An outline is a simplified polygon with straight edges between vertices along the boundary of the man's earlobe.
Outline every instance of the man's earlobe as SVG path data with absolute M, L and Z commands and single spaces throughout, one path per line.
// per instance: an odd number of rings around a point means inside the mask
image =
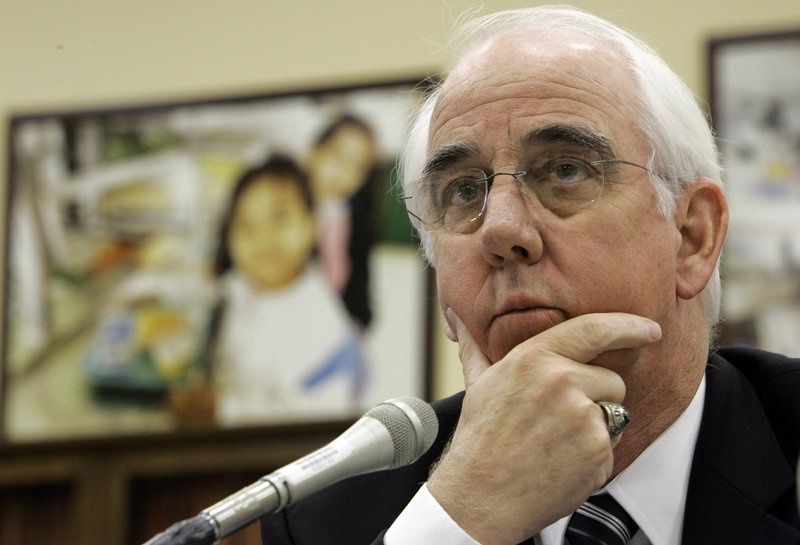
M 677 226 L 680 234 L 680 241 L 676 261 L 677 265 L 676 276 L 678 296 L 684 299 L 693 298 L 701 292 L 711 277 L 720 255 L 728 224 L 728 211 L 727 202 L 720 186 L 708 178 L 700 178 L 687 188 L 681 203 L 684 208 L 679 213 Z

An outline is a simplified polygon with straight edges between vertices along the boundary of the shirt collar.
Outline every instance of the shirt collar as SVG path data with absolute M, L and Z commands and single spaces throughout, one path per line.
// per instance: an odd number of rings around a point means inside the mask
M 681 416 L 634 460 L 635 461 L 605 488 L 634 519 L 653 545 L 671 545 L 680 543 L 686 499 L 693 456 L 702 417 L 706 385 L 704 377 L 694 397 Z
M 681 416 L 640 454 L 635 460 L 610 483 L 605 488 L 620 504 L 637 523 L 652 545 L 676 545 L 680 543 L 692 459 L 702 417 L 705 396 L 706 382 L 704 377 L 690 404 Z M 543 531 L 541 538 L 544 543 L 562 543 L 569 516 L 558 521 Z

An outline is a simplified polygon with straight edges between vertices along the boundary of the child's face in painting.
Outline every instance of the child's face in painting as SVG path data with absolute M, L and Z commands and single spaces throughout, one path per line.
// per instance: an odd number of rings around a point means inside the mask
M 251 283 L 259 291 L 275 290 L 288 285 L 299 276 L 308 260 L 314 244 L 314 219 L 295 180 L 281 177 L 266 176 L 253 182 L 240 196 L 234 208 L 228 239 L 229 248 L 234 265 Z
M 364 182 L 369 171 L 375 159 L 375 150 L 371 137 L 360 128 L 348 125 L 344 125 L 337 130 L 331 138 L 313 150 L 308 167 L 314 187 L 315 193 L 319 199 L 332 198 L 346 198 L 355 193 Z

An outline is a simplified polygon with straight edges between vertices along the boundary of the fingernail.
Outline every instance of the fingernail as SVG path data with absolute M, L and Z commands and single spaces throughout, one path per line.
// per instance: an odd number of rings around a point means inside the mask
M 660 340 L 662 336 L 662 331 L 660 325 L 656 322 L 651 321 L 648 325 L 648 331 L 650 339 L 654 341 Z
M 444 315 L 447 325 L 445 332 L 450 340 L 454 342 L 458 342 L 458 323 L 456 315 L 452 308 L 448 307 L 445 311 L 445 315 Z

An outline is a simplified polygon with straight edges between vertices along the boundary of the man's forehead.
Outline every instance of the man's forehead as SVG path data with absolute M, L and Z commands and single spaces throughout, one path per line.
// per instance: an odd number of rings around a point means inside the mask
M 609 45 L 586 33 L 563 29 L 540 33 L 525 29 L 516 29 L 497 34 L 469 49 L 453 68 L 442 86 L 445 90 L 451 82 L 478 77 L 491 77 L 493 72 L 508 72 L 515 64 L 521 73 L 536 67 L 566 70 L 570 64 L 579 65 L 596 66 L 596 60 L 613 58 L 619 62 L 620 56 L 616 50 Z
M 460 141 L 475 145 L 475 141 L 463 137 L 462 133 L 485 132 L 489 129 L 507 130 L 512 140 L 519 140 L 520 134 L 511 135 L 519 125 L 525 133 L 532 129 L 521 116 L 529 115 L 544 126 L 573 118 L 568 124 L 587 127 L 599 133 L 610 134 L 612 125 L 630 119 L 630 107 L 634 102 L 632 78 L 618 52 L 590 37 L 582 36 L 556 39 L 531 37 L 530 33 L 513 32 L 501 35 L 474 49 L 457 65 L 443 84 L 431 117 L 428 147 L 429 158 L 444 147 Z M 493 102 L 507 107 L 489 108 Z

